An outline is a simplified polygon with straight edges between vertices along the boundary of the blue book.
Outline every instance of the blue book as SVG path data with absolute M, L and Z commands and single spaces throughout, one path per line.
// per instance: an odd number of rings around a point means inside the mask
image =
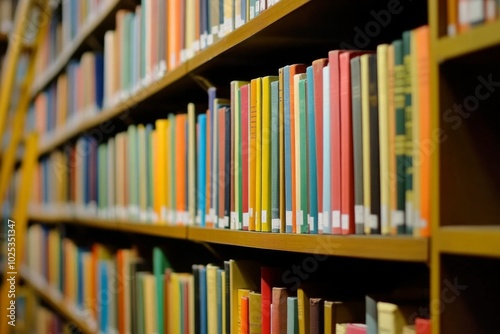
M 331 217 L 330 219 L 331 207 L 331 190 L 330 192 L 331 184 L 331 168 L 330 127 L 331 122 L 330 119 L 330 101 L 329 97 L 330 87 L 330 83 L 329 66 L 325 66 L 323 69 L 323 142 L 323 230 L 322 228 L 324 234 L 330 234 L 332 230 Z
M 298 334 L 298 302 L 297 297 L 288 297 L 287 300 L 287 334 Z
M 207 324 L 207 285 L 206 266 L 199 266 L 199 285 L 200 307 L 200 315 L 199 319 L 200 323 L 200 334 L 207 334 L 207 329 L 208 331 Z
M 107 286 L 108 288 L 108 284 L 107 261 L 99 261 L 99 280 L 100 282 L 98 291 L 100 291 L 100 300 L 109 300 L 109 296 L 107 295 L 108 291 Z M 101 333 L 107 333 L 108 327 L 108 303 L 101 303 L 100 312 L 100 317 L 98 320 L 99 326 Z
M 196 221 L 199 222 L 199 226 L 205 227 L 205 223 L 206 215 L 205 217 L 206 195 L 206 144 L 207 146 L 206 137 L 206 114 L 202 114 L 198 116 L 198 124 L 199 128 L 198 135 L 198 174 L 197 181 L 198 179 L 197 187 L 198 201 L 197 216 L 198 216 Z
M 291 142 L 291 131 L 290 88 L 290 66 L 284 66 L 284 82 L 283 86 L 284 102 L 284 132 L 285 154 L 285 191 L 286 233 L 292 233 L 292 172 L 291 149 L 292 151 Z
M 95 103 L 99 110 L 101 110 L 103 106 L 104 94 L 104 58 L 102 53 L 95 53 L 95 94 L 96 99 Z
M 280 186 L 279 179 L 280 181 L 279 158 L 280 154 L 279 149 L 279 81 L 275 81 L 271 83 L 271 208 L 272 232 L 276 233 L 280 232 Z
M 316 130 L 315 110 L 314 106 L 315 102 L 314 98 L 315 96 L 313 70 L 312 66 L 309 66 L 306 71 L 307 75 L 307 122 L 308 148 L 308 155 L 307 159 L 309 163 L 308 170 L 309 181 L 308 186 L 309 208 L 308 206 L 309 224 L 309 229 L 311 234 L 318 234 L 318 214 L 317 181 L 316 134 L 315 128 Z
M 222 331 L 222 318 L 224 310 L 223 309 L 222 305 L 223 295 L 222 293 L 224 288 L 225 288 L 222 283 L 222 275 L 224 274 L 224 270 L 222 269 L 217 269 L 217 275 L 216 279 L 217 285 L 217 331 L 218 334 L 223 334 Z
M 241 20 L 242 24 L 246 23 L 247 21 L 247 1 L 250 1 L 248 0 L 240 0 L 241 2 Z M 239 0 L 235 0 L 237 1 Z

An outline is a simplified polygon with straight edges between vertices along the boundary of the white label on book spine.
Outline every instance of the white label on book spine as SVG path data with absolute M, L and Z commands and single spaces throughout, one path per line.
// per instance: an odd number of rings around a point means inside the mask
M 367 235 L 370 231 L 371 225 L 371 211 L 370 207 L 364 207 L 364 211 L 365 227 L 365 233 L 367 233 Z
M 341 217 L 341 227 L 343 231 L 348 231 L 349 229 L 349 215 L 347 214 L 342 214 Z
M 381 206 L 381 224 L 382 234 L 386 234 L 389 233 L 390 225 L 388 210 L 388 209 L 387 205 L 383 204 Z
M 139 217 L 140 221 L 145 222 L 147 221 L 147 212 L 146 212 L 143 210 L 141 210 L 139 214 Z
M 406 226 L 411 228 L 412 226 L 413 228 L 413 203 L 408 201 L 407 200 L 405 209 L 406 221 Z
M 267 210 L 262 210 L 261 213 L 261 222 L 263 223 L 267 223 Z
M 459 15 L 458 20 L 460 25 L 466 24 L 470 23 L 471 20 L 469 18 L 469 1 L 463 0 L 459 0 Z
M 364 207 L 361 205 L 355 205 L 355 224 L 363 224 L 364 222 Z
M 272 219 L 272 230 L 278 230 L 279 232 L 280 228 L 280 220 L 279 218 L 276 218 Z
M 153 211 L 151 215 L 151 219 L 153 223 L 157 223 L 159 219 L 158 220 L 158 216 L 157 213 Z
M 286 225 L 288 230 L 288 226 L 291 231 L 292 227 L 292 215 L 293 215 L 292 211 L 286 211 Z
M 392 227 L 396 227 L 404 225 L 404 211 L 398 210 L 393 210 L 391 216 L 391 223 Z
M 325 211 L 323 214 L 323 233 L 329 234 L 332 233 L 330 221 L 330 217 L 329 212 Z
M 253 19 L 255 16 L 255 8 L 254 6 L 250 6 L 250 19 Z
M 248 229 L 249 225 L 249 213 L 245 212 L 243 214 L 243 229 Z
M 332 211 L 332 228 L 341 228 L 341 214 L 339 210 L 336 210 Z
M 297 211 L 297 225 L 302 226 L 303 224 L 303 218 L 304 214 L 302 210 L 298 210 L 300 211 Z
M 485 11 L 484 4 L 483 0 L 471 0 L 473 1 L 469 1 L 469 9 L 468 13 L 469 17 L 468 16 L 469 23 L 472 23 L 481 21 L 484 19 Z
M 318 214 L 318 233 L 321 233 L 323 230 L 323 214 L 324 213 L 320 212 Z
M 313 217 L 309 215 L 308 215 L 309 231 L 313 231 L 314 229 L 314 217 Z
M 230 222 L 229 216 L 224 216 L 223 223 L 224 228 L 228 228 L 229 226 L 229 220 Z
M 235 213 L 234 211 L 230 213 L 230 221 L 231 223 L 230 228 L 233 229 L 237 229 L 238 227 L 237 220 L 237 216 L 236 211 Z
M 208 46 L 212 45 L 214 41 L 213 39 L 214 39 L 212 34 L 208 34 L 207 39 L 207 46 Z
M 378 227 L 378 216 L 376 215 L 371 214 L 370 217 L 370 228 L 373 229 L 377 229 Z

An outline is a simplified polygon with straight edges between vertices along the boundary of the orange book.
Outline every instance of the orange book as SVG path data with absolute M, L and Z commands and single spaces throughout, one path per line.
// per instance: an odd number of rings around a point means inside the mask
M 249 334 L 249 298 L 245 296 L 241 296 L 241 312 L 240 316 L 241 320 L 241 334 Z
M 448 36 L 452 36 L 456 35 L 457 29 L 458 12 L 457 5 L 458 0 L 447 0 L 447 32 Z
M 306 66 L 303 64 L 296 64 L 294 65 L 290 65 L 289 81 L 290 107 L 290 129 L 292 129 L 290 132 L 291 136 L 291 158 L 292 188 L 292 233 L 296 233 L 297 215 L 296 186 L 296 172 L 299 162 L 296 158 L 295 151 L 295 140 L 299 140 L 299 138 L 295 138 L 295 132 L 293 129 L 295 129 L 295 119 L 294 112 L 295 114 L 294 101 L 294 79 L 295 74 L 306 73 Z
M 432 143 L 431 132 L 431 115 L 429 83 L 430 70 L 429 59 L 430 41 L 429 43 L 430 34 L 428 25 L 416 29 L 417 46 L 418 72 L 418 78 L 420 110 L 419 112 L 420 118 L 420 147 L 427 147 L 428 143 Z M 418 225 L 420 228 L 415 229 L 415 233 L 417 233 L 421 236 L 430 236 L 430 204 L 431 196 L 430 192 L 431 174 L 431 155 L 424 150 L 424 152 L 420 151 L 420 177 L 420 186 L 421 190 L 420 207 L 420 221 Z
M 182 225 L 186 223 L 185 217 L 185 213 L 187 210 L 187 144 L 186 140 L 187 138 L 186 128 L 187 120 L 187 114 L 180 114 L 175 117 L 175 123 L 176 129 L 175 133 L 176 161 L 176 201 L 176 220 L 178 225 Z
M 168 69 L 172 70 L 180 64 L 181 38 L 181 0 L 172 0 L 168 1 L 167 22 L 167 26 L 168 62 Z

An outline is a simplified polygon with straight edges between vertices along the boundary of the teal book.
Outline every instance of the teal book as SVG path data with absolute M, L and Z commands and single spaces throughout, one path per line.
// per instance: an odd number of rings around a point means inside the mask
M 129 148 L 128 157 L 128 180 L 129 184 L 128 191 L 129 189 L 128 197 L 129 201 L 128 206 L 128 215 L 130 219 L 134 220 L 138 220 L 139 196 L 139 179 L 138 166 L 139 162 L 138 149 L 138 142 L 137 127 L 133 124 L 128 127 L 127 131 L 128 137 L 128 150 Z
M 157 325 L 158 333 L 164 333 L 164 319 L 162 315 L 164 314 L 163 308 L 164 308 L 163 302 L 164 300 L 164 274 L 166 269 L 172 267 L 164 252 L 160 247 L 154 247 L 152 251 L 153 253 L 153 273 L 155 277 L 157 289 L 157 314 L 161 316 L 157 316 Z
M 396 166 L 397 175 L 396 182 L 396 205 L 397 211 L 403 214 L 405 209 L 406 181 L 406 167 L 405 163 L 406 159 L 405 150 L 405 136 L 406 132 L 405 123 L 405 77 L 406 77 L 403 59 L 403 44 L 402 40 L 397 40 L 392 43 L 394 50 L 394 92 L 395 114 L 395 144 Z M 397 233 L 402 235 L 405 231 L 405 224 L 398 226 Z
M 309 204 L 308 211 L 309 229 L 311 234 L 318 234 L 319 225 L 318 216 L 318 196 L 317 163 L 317 152 L 316 133 L 315 92 L 313 67 L 309 66 L 306 70 L 307 78 L 307 136 L 308 143 L 307 148 L 307 161 L 309 162 L 308 169 L 308 190 Z
M 271 212 L 272 232 L 279 233 L 281 224 L 280 209 L 280 178 L 279 159 L 280 155 L 279 148 L 279 81 L 275 81 L 271 83 L 271 156 L 270 154 L 271 163 Z
M 404 91 L 405 101 L 404 105 L 405 123 L 405 143 L 404 147 L 405 153 L 405 165 L 406 169 L 405 182 L 405 212 L 406 234 L 413 234 L 413 225 L 412 221 L 413 207 L 413 138 L 412 102 L 411 83 L 412 76 L 411 73 L 411 31 L 405 31 L 403 34 L 403 60 L 405 71 Z
M 287 300 L 287 334 L 298 334 L 299 332 L 298 327 L 298 302 L 297 297 L 288 297 Z
M 300 197 L 299 210 L 300 214 L 297 223 L 297 229 L 300 234 L 309 234 L 308 209 L 308 170 L 307 147 L 307 98 L 306 94 L 307 86 L 307 79 L 299 79 L 299 141 L 300 151 L 299 155 L 300 175 Z M 301 74 L 305 76 L 307 74 Z

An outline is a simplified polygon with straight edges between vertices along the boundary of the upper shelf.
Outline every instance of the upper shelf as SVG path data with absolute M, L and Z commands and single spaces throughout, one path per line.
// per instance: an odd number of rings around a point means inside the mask
M 69 45 L 65 46 L 63 51 L 58 55 L 56 60 L 40 75 L 35 77 L 34 83 L 31 88 L 31 96 L 32 98 L 41 90 L 46 86 L 60 73 L 70 60 L 83 45 L 86 40 L 106 23 L 109 19 L 113 17 L 120 4 L 121 0 L 109 0 L 102 9 L 101 12 L 91 18 L 91 19 L 83 28 L 73 41 Z
M 448 226 L 439 228 L 436 236 L 434 236 L 436 242 L 433 242 L 433 246 L 437 248 L 439 252 L 444 253 L 477 256 L 482 256 L 500 258 L 500 226 Z
M 438 40 L 434 50 L 436 59 L 439 63 L 456 58 L 485 49 L 496 46 L 500 46 L 500 20 L 498 20 L 493 22 L 473 27 L 469 30 L 452 37 L 443 37 Z
M 427 263 L 429 255 L 429 238 L 415 238 L 411 236 L 390 236 L 368 235 L 364 236 L 354 235 L 345 236 L 331 235 L 308 235 L 255 232 L 229 230 L 188 226 L 154 225 L 142 223 L 125 222 L 65 217 L 54 215 L 31 214 L 30 220 L 47 223 L 64 223 L 95 228 L 117 230 L 126 232 L 183 239 L 194 241 L 263 249 L 285 251 L 371 259 Z

